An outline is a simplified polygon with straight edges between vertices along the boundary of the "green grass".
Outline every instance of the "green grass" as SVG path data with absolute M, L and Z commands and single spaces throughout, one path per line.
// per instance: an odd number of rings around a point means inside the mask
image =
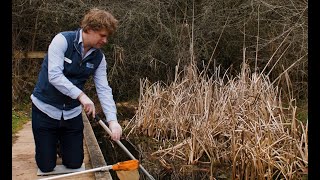
M 30 120 L 30 119 L 29 115 L 25 112 L 21 111 L 16 111 L 12 110 L 12 135 L 16 134 L 21 128 L 22 130 L 23 125 Z
M 301 122 L 306 123 L 308 118 L 308 102 L 306 101 L 304 101 L 298 104 L 297 112 L 297 116 L 296 114 L 298 120 L 303 121 Z
M 13 105 L 12 112 L 12 138 L 14 139 L 17 132 L 22 129 L 24 124 L 31 120 L 31 108 L 30 110 L 31 104 L 29 103 L 22 103 L 17 105 Z

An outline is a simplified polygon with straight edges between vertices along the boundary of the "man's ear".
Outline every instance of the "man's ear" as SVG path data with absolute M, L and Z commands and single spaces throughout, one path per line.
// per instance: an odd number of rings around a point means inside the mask
M 89 34 L 94 32 L 95 31 L 91 28 L 87 28 L 87 31 L 85 33 Z

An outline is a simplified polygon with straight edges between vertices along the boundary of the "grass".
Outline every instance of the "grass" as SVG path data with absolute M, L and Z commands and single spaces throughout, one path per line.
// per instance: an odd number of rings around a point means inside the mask
M 31 115 L 30 104 L 26 103 L 24 103 L 17 105 L 13 105 L 12 112 L 12 140 L 13 144 L 16 138 L 16 133 L 20 130 L 22 129 L 24 124 L 31 120 Z
M 302 102 L 298 104 L 297 113 L 297 119 L 303 122 L 304 123 L 306 123 L 308 119 L 308 102 L 306 101 L 302 101 Z

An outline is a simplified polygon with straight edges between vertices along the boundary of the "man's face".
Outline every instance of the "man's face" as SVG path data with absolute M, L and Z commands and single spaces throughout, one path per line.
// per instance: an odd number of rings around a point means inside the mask
M 92 30 L 88 30 L 87 35 L 88 33 L 88 41 L 91 47 L 97 48 L 101 48 L 108 42 L 109 32 L 105 29 L 101 29 L 103 30 L 96 31 Z

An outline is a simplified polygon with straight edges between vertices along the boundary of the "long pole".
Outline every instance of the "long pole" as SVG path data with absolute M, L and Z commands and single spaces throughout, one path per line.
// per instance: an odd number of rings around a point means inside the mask
M 121 142 L 122 141 L 116 140 L 115 142 L 123 149 L 130 158 L 136 160 L 136 159 L 129 151 Z M 98 123 L 105 129 L 110 136 L 112 135 L 112 134 L 111 130 L 107 127 L 105 123 L 99 118 L 99 119 Z M 139 166 L 140 168 L 146 175 L 150 180 L 155 180 L 152 175 L 149 174 L 143 166 L 139 163 Z M 98 118 L 97 116 L 96 118 Z
M 112 165 L 107 165 L 109 166 L 105 166 L 91 169 L 77 172 L 66 174 L 55 176 L 46 178 L 38 179 L 41 180 L 49 180 L 56 179 L 60 178 L 67 177 L 80 174 L 92 172 L 99 171 L 106 171 L 112 169 Z

